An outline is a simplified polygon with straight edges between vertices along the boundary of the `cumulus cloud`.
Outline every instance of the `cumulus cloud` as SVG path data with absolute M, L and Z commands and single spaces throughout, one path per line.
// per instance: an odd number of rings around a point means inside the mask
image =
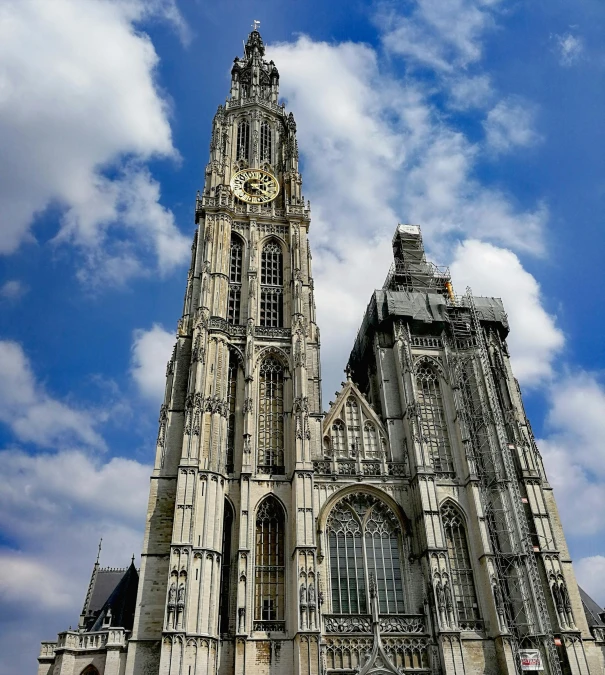
M 54 639 L 57 633 L 77 624 L 97 550 L 99 539 L 103 537 L 102 565 L 127 567 L 132 553 L 140 552 L 151 467 L 118 456 L 103 464 L 80 451 L 66 451 L 32 456 L 18 449 L 8 449 L 0 452 L 3 476 L 0 486 L 0 526 L 6 543 L 0 549 L 0 650 L 12 656 L 3 663 L 0 672 L 12 675 L 30 670 L 38 652 L 40 639 Z
M 603 515 L 605 508 L 605 448 L 602 442 L 605 432 L 605 387 L 595 374 L 581 371 L 563 377 L 552 385 L 550 392 L 550 406 L 545 427 L 545 436 L 537 442 L 543 455 L 550 483 L 553 485 L 566 531 L 576 536 L 592 536 L 605 530 Z
M 474 174 L 481 148 L 456 129 L 448 125 L 421 83 L 413 79 L 395 80 L 383 71 L 377 53 L 368 46 L 350 43 L 328 44 L 302 36 L 294 43 L 275 45 L 268 51 L 282 72 L 281 90 L 297 117 L 299 141 L 304 165 L 305 191 L 312 199 L 312 239 L 318 320 L 323 330 L 322 351 L 324 363 L 323 374 L 329 391 L 340 382 L 346 356 L 342 351 L 342 343 L 351 344 L 373 290 L 381 286 L 392 259 L 390 241 L 397 221 L 420 224 L 429 250 L 445 263 L 451 259 L 454 239 L 469 237 L 485 239 L 517 250 L 543 254 L 543 231 L 549 215 L 546 206 L 539 204 L 532 210 L 519 210 L 509 195 L 481 183 Z
M 496 152 L 506 152 L 517 147 L 527 147 L 533 145 L 539 141 L 540 137 L 534 129 L 534 110 L 526 103 L 517 99 L 505 99 L 500 101 L 489 111 L 486 119 L 483 124 L 488 146 Z
M 555 40 L 556 52 L 559 58 L 560 65 L 567 67 L 573 66 L 580 61 L 584 53 L 584 44 L 583 39 L 568 32 L 562 35 L 558 34 L 551 36 Z
M 508 341 L 516 377 L 525 385 L 535 385 L 547 381 L 553 376 L 553 361 L 564 345 L 564 336 L 556 324 L 555 318 L 544 309 L 539 285 L 535 278 L 523 268 L 519 259 L 513 252 L 476 240 L 467 240 L 456 247 L 451 268 L 453 282 L 459 293 L 470 285 L 475 295 L 502 297 L 509 319 L 511 331 Z
M 489 76 L 482 73 L 481 75 L 469 76 L 460 75 L 450 81 L 449 88 L 449 96 L 450 94 L 449 106 L 454 109 L 463 110 L 471 108 L 483 108 L 489 104 L 494 95 Z
M 154 324 L 150 330 L 138 329 L 134 331 L 131 352 L 131 375 L 141 395 L 159 405 L 163 398 L 166 380 L 166 364 L 170 357 L 175 341 L 174 333 L 168 332 L 160 324 Z
M 383 38 L 384 46 L 389 52 L 403 56 L 408 62 L 448 73 L 464 68 L 479 60 L 482 54 L 482 41 L 487 30 L 494 26 L 494 11 L 498 4 L 498 0 L 419 0 L 408 6 L 408 12 L 382 10 L 377 21 L 384 31 Z
M 105 443 L 95 428 L 100 420 L 97 416 L 90 411 L 73 407 L 51 396 L 36 379 L 29 361 L 22 348 L 18 343 L 10 341 L 0 341 L 0 420 L 9 426 L 19 440 L 34 443 L 42 447 L 67 446 L 77 443 L 98 449 L 105 449 Z
M 106 276 L 122 282 L 127 275 L 143 273 L 141 257 L 156 258 L 160 271 L 165 271 L 186 259 L 188 246 L 174 222 L 173 215 L 159 204 L 159 188 L 145 167 L 145 161 L 153 157 L 177 158 L 172 142 L 167 103 L 159 91 L 154 77 L 158 59 L 150 39 L 135 26 L 150 15 L 160 15 L 178 24 L 175 2 L 132 0 L 90 0 L 84 3 L 73 0 L 6 0 L 0 10 L 0 151 L 4 160 L 0 169 L 0 197 L 2 204 L 0 253 L 12 253 L 23 243 L 34 239 L 33 221 L 50 205 L 58 206 L 64 216 L 56 242 L 71 242 L 85 252 L 84 259 Z

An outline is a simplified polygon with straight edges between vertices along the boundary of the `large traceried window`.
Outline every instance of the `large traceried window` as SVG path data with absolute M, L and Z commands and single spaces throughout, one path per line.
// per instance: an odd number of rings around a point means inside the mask
M 271 128 L 268 122 L 264 121 L 261 125 L 260 132 L 260 158 L 261 162 L 265 161 L 271 163 L 272 159 L 272 133 Z
M 473 573 L 469 552 L 465 527 L 461 516 L 457 509 L 450 503 L 446 503 L 441 507 L 440 512 L 444 532 L 452 580 L 452 589 L 457 610 L 459 621 L 474 621 L 480 618 L 479 613 Z
M 285 630 L 285 518 L 283 508 L 274 497 L 269 496 L 261 504 L 258 509 L 256 519 L 255 596 L 254 625 L 254 630 L 281 631 Z
M 233 510 L 228 500 L 224 501 L 223 535 L 221 564 L 220 598 L 219 617 L 219 630 L 221 634 L 229 633 L 229 623 L 230 625 L 229 607 L 231 599 L 230 587 L 231 575 L 231 558 L 232 532 L 234 517 Z
M 416 377 L 418 402 L 420 411 L 422 436 L 431 456 L 435 471 L 452 473 L 454 469 L 441 386 L 439 376 L 434 366 L 423 362 L 418 368 Z
M 233 473 L 234 467 L 235 439 L 236 415 L 237 382 L 238 370 L 238 363 L 236 354 L 230 349 L 229 356 L 227 390 L 227 438 L 226 469 L 227 473 Z
M 249 147 L 250 129 L 250 125 L 247 120 L 243 120 L 238 124 L 236 150 L 236 159 L 239 160 L 243 159 L 248 161 L 249 157 Z
M 283 257 L 281 247 L 275 242 L 270 242 L 262 249 L 261 264 L 261 292 L 260 325 L 268 327 L 281 327 L 283 323 Z
M 394 513 L 380 500 L 370 495 L 360 493 L 345 497 L 333 507 L 328 518 L 327 528 L 329 548 L 332 612 L 336 614 L 370 614 L 369 588 L 371 579 L 375 580 L 378 595 L 379 613 L 384 614 L 405 613 L 401 561 L 400 523 Z
M 231 240 L 230 251 L 229 293 L 227 319 L 230 324 L 240 324 L 241 301 L 242 273 L 243 245 L 238 237 L 232 236 Z
M 272 356 L 264 360 L 260 369 L 258 432 L 258 470 L 263 473 L 284 473 L 284 453 L 283 449 L 284 437 L 284 369 L 281 363 Z

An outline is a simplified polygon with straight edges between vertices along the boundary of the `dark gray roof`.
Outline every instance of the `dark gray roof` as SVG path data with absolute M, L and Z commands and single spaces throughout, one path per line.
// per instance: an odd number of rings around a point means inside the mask
M 83 627 L 88 631 L 99 629 L 99 619 L 104 617 L 109 606 L 111 608 L 112 620 L 110 625 L 130 629 L 133 621 L 127 616 L 131 610 L 121 606 L 125 602 L 124 593 L 128 598 L 128 605 L 132 594 L 132 587 L 134 582 L 134 595 L 136 600 L 136 591 L 138 584 L 138 574 L 133 564 L 128 568 L 100 568 L 97 562 L 94 566 L 88 591 L 83 610 Z M 130 626 L 123 625 L 120 621 L 126 621 Z
M 578 586 L 584 610 L 589 627 L 601 627 L 605 628 L 605 609 L 601 608 L 582 588 Z
M 92 626 L 86 630 L 93 631 L 97 631 L 103 628 L 104 621 L 110 611 L 110 621 L 108 625 L 124 628 L 127 630 L 132 630 L 134 619 L 135 610 L 138 587 L 139 576 L 133 562 L 123 575 L 98 613 Z
M 105 569 L 102 568 L 97 571 L 93 587 L 89 604 L 87 608 L 87 614 L 92 614 L 99 611 L 103 606 L 111 594 L 126 572 L 126 569 L 117 569 L 113 568 Z

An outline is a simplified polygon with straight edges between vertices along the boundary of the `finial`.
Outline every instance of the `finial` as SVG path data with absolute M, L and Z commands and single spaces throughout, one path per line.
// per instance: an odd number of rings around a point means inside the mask
M 131 560 L 131 565 L 134 565 L 135 555 L 133 552 Z
M 253 22 L 252 27 L 254 32 L 258 32 L 258 27 L 260 26 L 261 22 L 258 20 L 253 20 Z
M 347 381 L 351 381 L 351 375 L 352 373 L 351 368 L 349 364 L 348 363 L 344 371 L 346 373 Z
M 101 537 L 99 542 L 98 549 L 98 553 L 96 561 L 96 563 L 94 564 L 98 565 L 99 563 L 100 555 L 102 547 L 102 537 Z

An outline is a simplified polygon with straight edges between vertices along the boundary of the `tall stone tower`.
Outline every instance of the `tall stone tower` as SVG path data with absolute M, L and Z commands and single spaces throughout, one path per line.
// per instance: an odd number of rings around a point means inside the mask
M 308 239 L 310 212 L 302 197 L 294 117 L 278 103 L 279 75 L 274 63 L 265 61 L 261 35 L 254 29 L 232 69 L 231 95 L 215 116 L 204 188 L 196 203 L 197 228 L 177 341 L 167 371 L 140 571 L 94 568 L 78 629 L 60 633 L 57 642 L 42 643 L 38 675 L 485 675 L 520 675 L 530 669 L 553 675 L 603 675 L 605 668 L 605 614 L 577 585 L 555 503 L 511 368 L 506 342 L 508 322 L 500 299 L 454 295 L 448 271 L 426 261 L 419 227 L 399 224 L 393 240 L 394 262 L 383 288 L 373 293 L 349 359 L 346 379 L 326 414 L 321 407 L 319 347 Z
M 236 58 L 232 69 L 230 97 L 215 115 L 204 189 L 196 204 L 196 233 L 177 343 L 168 367 L 165 399 L 162 407 L 141 566 L 138 605 L 128 653 L 127 673 L 173 674 L 254 672 L 270 672 L 276 661 L 285 664 L 283 672 L 292 673 L 296 662 L 303 672 L 317 672 L 319 623 L 315 602 L 305 603 L 305 613 L 298 613 L 299 574 L 311 599 L 317 597 L 311 447 L 320 445 L 321 400 L 320 393 L 319 332 L 316 325 L 308 234 L 311 213 L 302 196 L 294 116 L 278 103 L 279 74 L 273 62 L 264 61 L 264 44 L 256 29 L 247 40 L 243 59 Z

